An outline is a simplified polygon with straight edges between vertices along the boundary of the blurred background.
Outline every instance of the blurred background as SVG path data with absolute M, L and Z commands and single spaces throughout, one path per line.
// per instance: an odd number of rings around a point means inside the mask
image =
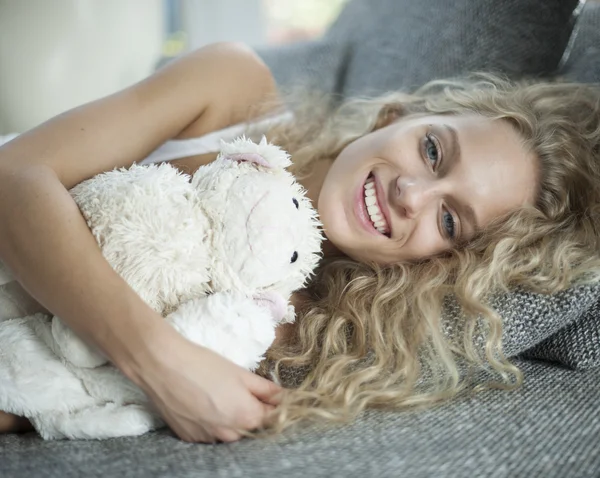
M 336 17 L 346 0 L 0 0 L 0 134 L 24 131 L 63 111 L 119 90 L 145 77 L 169 58 L 212 42 L 226 40 L 242 41 L 255 46 L 274 45 L 318 37 Z

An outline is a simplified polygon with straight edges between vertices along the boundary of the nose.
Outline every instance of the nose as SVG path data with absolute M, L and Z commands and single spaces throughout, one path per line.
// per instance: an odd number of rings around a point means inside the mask
M 396 184 L 396 204 L 404 213 L 407 218 L 416 218 L 424 208 L 432 201 L 435 196 L 435 184 L 433 181 L 423 178 L 410 177 L 406 176 L 402 176 L 397 179 Z

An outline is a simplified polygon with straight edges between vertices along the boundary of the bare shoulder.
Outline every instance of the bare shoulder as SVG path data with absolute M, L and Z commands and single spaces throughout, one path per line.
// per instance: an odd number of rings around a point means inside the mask
M 179 134 L 174 138 L 179 139 L 194 138 L 251 119 L 257 114 L 268 113 L 262 105 L 267 105 L 273 108 L 279 107 L 277 88 L 270 70 L 253 49 L 242 43 L 226 42 L 214 44 L 204 48 L 198 55 L 198 65 L 204 67 L 207 63 L 211 64 L 214 86 L 210 89 L 213 93 L 210 103 L 203 113 Z M 217 157 L 216 152 L 173 160 L 171 164 L 184 172 L 190 174 L 200 167 L 213 161 Z M 207 56 L 212 58 L 207 62 Z
M 249 119 L 252 110 L 256 110 L 258 105 L 265 104 L 276 106 L 278 97 L 276 85 L 270 70 L 254 50 L 246 44 L 233 42 L 223 42 L 214 44 L 204 48 L 198 56 L 198 65 L 201 67 L 207 64 L 207 56 L 211 57 L 212 80 L 214 84 L 211 89 L 212 95 L 211 100 L 203 115 L 193 122 L 178 135 L 180 139 L 199 136 L 240 122 Z

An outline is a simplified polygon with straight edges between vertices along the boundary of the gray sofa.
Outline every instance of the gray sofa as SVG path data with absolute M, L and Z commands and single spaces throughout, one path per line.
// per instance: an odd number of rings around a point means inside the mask
M 525 374 L 525 385 L 514 392 L 492 391 L 460 398 L 432 409 L 398 413 L 370 411 L 349 426 L 309 425 L 268 441 L 245 441 L 224 445 L 196 445 L 179 442 L 167 429 L 136 438 L 91 442 L 44 442 L 33 434 L 0 436 L 0 477 L 92 477 L 96 476 L 143 477 L 304 477 L 308 476 L 363 477 L 599 477 L 600 469 L 600 287 L 582 287 L 551 298 L 520 292 L 499 299 L 497 305 L 506 318 L 505 348 Z M 320 40 L 260 51 L 283 89 L 291 88 L 298 82 L 342 97 L 357 94 L 374 94 L 399 88 L 410 89 L 430 79 L 476 70 L 502 71 L 512 76 L 564 76 L 579 81 L 600 82 L 600 2 L 581 5 L 574 0 L 351 0 L 329 31 Z

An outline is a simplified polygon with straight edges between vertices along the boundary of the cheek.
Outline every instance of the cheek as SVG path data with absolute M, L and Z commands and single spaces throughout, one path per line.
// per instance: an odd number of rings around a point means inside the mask
M 328 202 L 326 199 L 319 202 L 319 206 L 318 210 L 319 214 L 319 218 L 323 226 L 324 233 L 328 239 L 334 242 L 339 241 L 344 232 L 343 223 L 340 216 L 342 216 L 342 211 L 336 211 L 335 202 Z
M 352 148 L 352 144 L 344 150 L 337 156 L 327 174 L 326 178 L 328 181 L 338 183 L 358 168 L 361 163 L 360 157 L 361 159 L 363 157 L 356 148 Z
M 366 161 L 378 156 L 388 143 L 387 135 L 383 134 L 381 129 L 373 133 L 369 133 L 355 140 L 347 145 L 340 153 L 334 162 L 340 169 L 346 172 L 354 170 L 362 165 Z
M 346 247 L 353 243 L 353 237 L 346 214 L 341 202 L 334 197 L 324 194 L 319 197 L 318 208 L 319 219 L 322 224 L 325 237 L 336 247 L 347 253 Z

